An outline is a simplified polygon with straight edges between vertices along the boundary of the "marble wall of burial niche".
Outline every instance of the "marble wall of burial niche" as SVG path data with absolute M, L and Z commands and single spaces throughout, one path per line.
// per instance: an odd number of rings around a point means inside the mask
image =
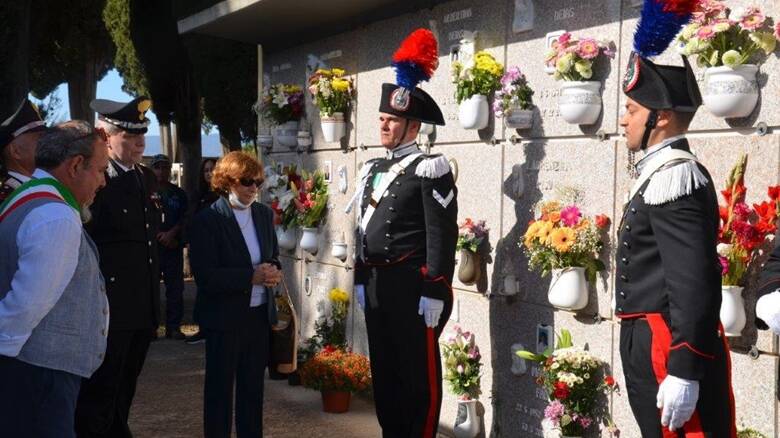
M 484 242 L 480 248 L 481 270 L 480 279 L 472 285 L 466 285 L 459 281 L 457 273 L 462 256 L 457 250 L 454 255 L 457 260 L 453 283 L 453 287 L 471 292 L 488 293 L 492 290 L 492 283 L 495 277 L 493 270 L 493 252 L 501 237 L 501 179 L 502 157 L 504 145 L 500 144 L 495 146 L 483 143 L 469 143 L 467 144 L 435 146 L 430 149 L 430 154 L 442 154 L 449 160 L 451 169 L 456 178 L 458 213 L 458 224 L 463 224 L 467 217 L 475 221 L 484 219 L 489 230 L 489 240 Z
M 300 47 L 295 47 L 283 50 L 264 54 L 264 86 L 270 86 L 281 83 L 296 85 L 304 87 L 306 82 L 305 65 L 306 58 L 300 53 Z M 290 147 L 280 144 L 277 138 L 275 122 L 271 120 L 265 122 L 271 130 L 271 133 L 274 137 L 274 143 L 273 150 L 280 152 L 291 151 Z M 305 123 L 298 122 L 300 126 Z M 295 150 L 294 146 L 291 150 Z
M 479 436 L 492 436 L 494 388 L 493 382 L 498 370 L 494 367 L 496 353 L 492 347 L 494 340 L 490 338 L 496 335 L 490 331 L 490 301 L 485 297 L 456 290 L 454 294 L 453 311 L 449 320 L 441 322 L 446 324 L 439 340 L 440 343 L 445 343 L 450 336 L 454 334 L 456 326 L 475 335 L 475 342 L 479 349 L 482 359 L 479 404 L 477 409 L 482 421 L 482 432 Z M 449 431 L 454 424 L 458 412 L 457 398 L 452 392 L 447 382 L 443 380 L 443 397 L 440 421 L 442 429 Z
M 743 153 L 749 155 L 745 180 L 748 206 L 767 200 L 767 186 L 778 184 L 778 160 L 780 156 L 780 136 L 774 135 L 761 137 L 756 135 L 743 135 L 735 133 L 725 133 L 721 135 L 712 135 L 692 134 L 688 136 L 692 152 L 696 155 L 708 170 L 713 180 L 719 203 L 725 202 L 720 192 L 725 189 L 727 175 Z M 735 350 L 743 353 L 755 345 L 760 351 L 777 353 L 777 346 L 770 331 L 758 331 L 755 327 L 755 284 L 760 263 L 755 265 L 755 269 L 748 274 L 747 286 L 743 292 L 747 321 L 742 337 L 728 338 Z M 621 212 L 634 180 L 630 179 L 626 171 L 627 161 L 627 149 L 624 141 L 620 141 L 617 146 L 616 199 L 615 207 L 617 215 Z M 774 244 L 768 243 L 766 249 L 771 249 Z
M 487 128 L 479 130 L 465 130 L 458 119 L 459 106 L 455 97 L 456 87 L 451 78 L 451 66 L 454 59 L 460 59 L 462 63 L 469 58 L 465 44 L 461 45 L 461 40 L 470 39 L 474 41 L 473 51 L 484 50 L 493 56 L 499 63 L 504 64 L 507 4 L 506 0 L 488 0 L 484 1 L 460 0 L 439 4 L 428 11 L 430 27 L 437 35 L 439 43 L 439 67 L 429 83 L 425 83 L 423 87 L 437 102 L 442 111 L 446 125 L 436 127 L 435 143 L 466 142 L 488 143 L 491 139 L 499 139 L 503 137 L 503 127 L 501 119 L 496 119 L 491 107 L 493 100 L 492 96 L 488 96 L 489 115 Z
M 599 324 L 584 324 L 569 313 L 556 312 L 549 307 L 518 301 L 508 303 L 493 299 L 490 303 L 490 325 L 493 354 L 493 387 L 494 421 L 493 430 L 504 436 L 542 437 L 541 424 L 548 401 L 546 391 L 535 382 L 541 374 L 539 365 L 526 361 L 525 372 L 521 374 L 522 367 L 515 367 L 513 372 L 513 350 L 520 344 L 524 349 L 534 352 L 541 351 L 555 341 L 555 335 L 565 328 L 571 332 L 575 346 L 587 349 L 607 364 L 608 372 L 612 373 L 612 350 L 613 324 L 605 321 Z
M 592 80 L 601 81 L 602 112 L 594 125 L 570 125 L 562 117 L 559 109 L 560 87 L 563 82 L 554 80 L 553 76 L 545 71 L 544 56 L 553 37 L 548 38 L 548 33 L 565 30 L 573 33 L 573 37 L 591 37 L 600 41 L 620 43 L 620 4 L 614 1 L 604 0 L 581 2 L 574 0 L 533 1 L 535 22 L 532 30 L 513 34 L 511 26 L 514 14 L 509 13 L 505 18 L 509 27 L 507 41 L 506 66 L 518 66 L 525 75 L 534 93 L 534 124 L 532 129 L 522 132 L 523 136 L 534 137 L 594 135 L 598 132 L 613 133 L 617 131 L 617 96 L 619 92 L 618 57 L 612 60 L 600 57 L 594 65 Z M 515 135 L 515 130 L 507 130 L 505 136 Z M 510 12 L 513 7 L 510 1 Z
M 339 150 L 331 150 L 327 151 L 316 151 L 302 155 L 302 167 L 310 172 L 317 170 L 321 171 L 330 182 L 326 183 L 328 187 L 328 199 L 326 217 L 318 229 L 319 236 L 318 240 L 319 246 L 316 255 L 307 254 L 307 259 L 329 264 L 353 266 L 354 262 L 351 256 L 354 252 L 354 240 L 355 218 L 354 214 L 346 214 L 345 209 L 354 194 L 356 173 L 355 168 L 356 155 Z M 332 251 L 335 243 L 347 243 L 347 259 L 343 261 L 333 256 Z
M 777 422 L 778 394 L 777 390 L 778 384 L 777 376 L 778 364 L 778 357 L 773 355 L 761 355 L 757 359 L 753 359 L 746 355 L 732 352 L 731 357 L 732 374 L 731 379 L 735 402 L 735 413 L 737 429 L 752 428 L 770 437 L 778 436 L 780 432 L 780 426 Z
M 356 145 L 375 146 L 380 145 L 379 128 L 378 120 L 379 116 L 378 110 L 381 98 L 381 83 L 395 83 L 395 74 L 390 64 L 394 53 L 403 39 L 414 30 L 421 27 L 429 28 L 429 18 L 428 9 L 414 13 L 406 14 L 370 24 L 360 29 L 357 43 L 358 63 L 358 82 L 360 87 L 357 99 L 356 124 Z M 430 90 L 430 84 L 424 84 L 421 88 Z
M 774 54 L 767 57 L 759 54 L 751 62 L 759 64 L 759 71 L 757 77 L 757 83 L 759 90 L 759 100 L 753 112 L 745 118 L 727 119 L 715 116 L 703 106 L 699 109 L 691 124 L 691 131 L 707 131 L 727 129 L 753 129 L 762 122 L 769 126 L 780 126 L 780 110 L 775 103 L 780 95 L 780 59 Z M 623 13 L 620 52 L 619 78 L 624 77 L 627 61 L 633 47 L 634 30 L 640 13 L 640 8 L 634 7 L 623 7 Z M 776 23 L 780 16 L 780 4 L 772 0 L 735 0 L 726 2 L 728 8 L 757 6 L 768 16 L 774 18 Z M 681 56 L 678 51 L 676 42 L 672 42 L 669 48 L 663 53 L 652 60 L 659 64 L 683 66 Z M 688 59 L 696 75 L 698 84 L 701 92 L 705 92 L 704 74 L 705 68 L 699 66 L 695 56 Z M 619 105 L 622 109 L 625 102 L 625 96 L 621 91 Z M 630 4 L 632 0 L 624 0 Z
M 530 221 L 536 219 L 535 209 L 544 200 L 551 200 L 573 192 L 580 197 L 579 205 L 583 214 L 592 217 L 598 214 L 604 214 L 610 217 L 612 223 L 602 237 L 606 244 L 602 250 L 600 259 L 605 263 L 606 269 L 599 273 L 595 286 L 591 286 L 587 307 L 579 311 L 582 318 L 595 317 L 597 313 L 602 318 L 611 318 L 613 255 L 614 226 L 618 220 L 614 211 L 615 141 L 606 141 L 563 139 L 559 140 L 525 142 L 515 145 L 507 145 L 505 151 L 503 185 L 504 202 L 501 240 L 497 245 L 494 270 L 505 275 L 512 274 L 520 281 L 520 292 L 511 299 L 543 305 L 549 305 L 547 293 L 551 278 L 541 276 L 538 271 L 528 271 L 528 259 L 521 244 Z
M 357 93 L 360 92 L 357 82 L 358 74 L 358 43 L 363 34 L 361 30 L 355 30 L 330 37 L 299 47 L 299 54 L 305 58 L 306 78 L 310 77 L 313 72 L 320 68 L 326 69 L 339 68 L 345 70 L 345 75 L 352 79 Z M 357 98 L 351 102 L 351 109 L 345 114 L 346 130 L 343 138 L 335 142 L 326 142 L 323 136 L 319 109 L 314 102 L 310 93 L 306 89 L 306 115 L 313 141 L 311 148 L 315 150 L 338 149 L 344 149 L 355 146 L 356 132 Z
M 283 283 L 277 289 L 288 292 L 296 311 L 297 318 L 299 319 L 299 330 L 303 315 L 303 308 L 305 293 L 304 286 L 301 275 L 301 264 L 297 256 L 293 254 L 282 252 L 279 258 L 282 265 Z

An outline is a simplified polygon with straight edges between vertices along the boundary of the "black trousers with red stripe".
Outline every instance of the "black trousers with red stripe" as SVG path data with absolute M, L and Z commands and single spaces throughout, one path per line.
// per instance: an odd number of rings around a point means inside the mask
M 452 299 L 447 300 L 439 324 L 435 330 L 426 327 L 423 317 L 417 314 L 423 281 L 419 268 L 408 263 L 372 269 L 370 281 L 366 286 L 366 307 L 365 312 L 372 372 L 374 396 L 378 420 L 383 432 L 383 438 L 434 438 L 438 427 L 442 393 L 442 374 L 438 339 L 452 309 Z
M 648 314 L 649 318 L 628 319 L 621 321 L 620 350 L 629 402 L 643 438 L 736 438 L 734 406 L 731 384 L 730 359 L 725 337 L 721 335 L 722 342 L 717 343 L 718 348 L 704 378 L 699 383 L 699 397 L 696 411 L 691 419 L 683 426 L 683 430 L 671 432 L 660 424 L 660 412 L 656 405 L 656 400 L 659 384 L 666 376 L 666 361 L 671 341 L 668 325 L 659 314 Z

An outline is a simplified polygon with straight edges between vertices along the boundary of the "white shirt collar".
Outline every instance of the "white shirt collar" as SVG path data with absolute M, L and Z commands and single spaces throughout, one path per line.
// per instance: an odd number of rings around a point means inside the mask
M 47 178 L 51 178 L 57 180 L 57 178 L 52 175 L 48 172 L 40 168 L 36 168 L 36 169 L 31 177 L 36 179 Z
M 12 177 L 22 183 L 24 183 L 30 180 L 32 178 L 14 171 L 9 170 L 8 172 L 7 172 L 10 177 Z
M 416 140 L 413 140 L 409 142 L 398 146 L 391 150 L 387 150 L 386 157 L 388 159 L 399 158 L 410 154 L 417 150 L 418 150 Z
M 666 139 L 661 142 L 651 146 L 645 149 L 642 153 L 642 158 L 636 163 L 637 171 L 641 173 L 643 168 L 652 156 L 654 155 L 671 144 L 681 139 L 685 138 L 685 135 L 680 135 L 672 137 Z
M 130 170 L 130 168 L 125 166 L 120 162 L 118 160 L 112 159 L 111 161 L 114 163 L 124 171 L 126 172 Z

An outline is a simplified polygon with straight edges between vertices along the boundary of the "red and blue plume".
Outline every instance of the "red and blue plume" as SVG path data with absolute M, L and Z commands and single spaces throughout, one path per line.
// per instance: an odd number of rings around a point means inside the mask
M 420 82 L 429 80 L 438 66 L 438 44 L 436 38 L 430 30 L 421 28 L 414 31 L 404 40 L 394 54 L 392 60 L 392 65 L 396 72 L 396 84 L 409 90 L 414 90 Z
M 691 20 L 692 14 L 699 4 L 700 0 L 645 0 L 634 36 L 634 51 L 644 58 L 652 57 L 660 54 L 666 50 L 671 42 L 684 26 Z

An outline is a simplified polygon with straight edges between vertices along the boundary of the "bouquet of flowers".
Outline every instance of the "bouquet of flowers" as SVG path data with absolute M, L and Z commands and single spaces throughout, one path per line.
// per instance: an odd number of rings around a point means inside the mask
M 734 68 L 748 62 L 760 50 L 768 55 L 775 50 L 780 34 L 780 26 L 776 25 L 773 27 L 771 18 L 766 17 L 758 7 L 745 8 L 741 7 L 728 8 L 722 0 L 702 0 L 699 4 L 699 8 L 693 15 L 693 22 L 687 25 L 677 37 L 680 52 L 687 56 L 696 55 L 699 65 L 709 67 L 726 66 Z
M 351 101 L 354 97 L 354 85 L 352 79 L 344 76 L 345 72 L 343 69 L 335 68 L 329 70 L 323 69 L 318 69 L 308 80 L 309 85 L 308 89 L 315 103 L 319 108 L 321 116 L 331 116 L 337 112 L 345 113 L 348 109 Z
M 604 270 L 606 266 L 598 258 L 603 245 L 602 232 L 608 228 L 610 220 L 606 215 L 598 215 L 592 219 L 583 216 L 579 207 L 575 204 L 565 205 L 558 200 L 541 203 L 541 216 L 536 220 L 531 222 L 524 236 L 524 250 L 529 259 L 529 270 L 541 270 L 542 275 L 546 276 L 554 269 L 570 267 L 584 267 L 587 281 L 595 282 L 597 272 Z
M 525 76 L 518 67 L 512 67 L 507 70 L 500 80 L 501 87 L 496 93 L 494 104 L 494 111 L 497 117 L 503 117 L 504 113 L 512 108 L 518 108 L 524 110 L 531 109 L 533 105 L 532 98 L 534 92 L 529 86 Z
M 601 54 L 609 58 L 614 58 L 615 52 L 611 44 L 600 42 L 592 38 L 574 39 L 571 34 L 567 32 L 556 39 L 553 43 L 545 58 L 545 64 L 554 70 L 552 74 L 556 80 L 573 81 L 586 81 L 591 79 L 593 74 L 593 64 Z
M 300 86 L 280 83 L 272 86 L 265 90 L 263 97 L 262 113 L 264 118 L 272 120 L 278 125 L 284 124 L 289 121 L 297 121 L 302 117 L 304 108 L 304 101 L 302 88 Z
M 462 400 L 477 399 L 481 393 L 480 384 L 481 355 L 478 347 L 475 343 L 475 337 L 473 333 L 464 331 L 456 324 L 454 334 L 450 335 L 446 342 L 442 344 L 442 355 L 445 367 L 444 378 L 449 384 L 452 392 Z
M 303 365 L 300 371 L 302 384 L 308 388 L 323 391 L 334 391 L 359 392 L 368 388 L 371 384 L 370 364 L 367 357 L 353 352 L 328 345 Z
M 285 230 L 296 225 L 297 215 L 297 210 L 293 201 L 296 195 L 293 188 L 301 184 L 301 177 L 297 174 L 295 165 L 285 167 L 283 173 L 278 173 L 273 165 L 266 167 L 264 172 L 266 177 L 265 182 L 265 186 L 271 198 L 271 207 L 274 212 L 274 224 L 282 226 Z
M 768 187 L 769 200 L 749 207 L 745 202 L 746 189 L 744 185 L 744 175 L 747 163 L 747 156 L 743 155 L 731 171 L 726 182 L 727 188 L 721 192 L 726 204 L 720 206 L 720 215 L 721 223 L 719 231 L 719 244 L 717 249 L 722 270 L 722 285 L 744 286 L 747 271 L 759 254 L 759 250 L 767 240 L 773 236 L 777 230 L 778 213 L 780 213 L 780 186 Z
M 312 173 L 303 172 L 302 179 L 302 185 L 298 186 L 293 183 L 293 191 L 297 193 L 293 200 L 297 213 L 297 223 L 304 228 L 314 228 L 318 227 L 325 216 L 328 198 L 328 186 L 324 179 L 324 174 L 319 170 Z
M 540 355 L 527 351 L 521 351 L 516 354 L 524 359 L 539 363 L 542 372 L 535 382 L 546 390 L 550 402 L 544 412 L 545 421 L 550 423 L 565 436 L 581 436 L 595 424 L 604 424 L 611 435 L 619 433 L 610 416 L 607 406 L 606 395 L 619 390 L 612 376 L 605 375 L 605 363 L 587 351 L 574 347 L 569 330 L 562 330 L 555 348 L 550 347 Z
M 466 218 L 459 228 L 459 234 L 456 249 L 460 250 L 464 249 L 474 253 L 477 252 L 484 239 L 487 235 L 489 230 L 486 226 L 486 223 L 483 219 L 475 222 L 470 218 Z
M 480 51 L 475 54 L 473 65 L 467 67 L 458 61 L 454 61 L 451 66 L 451 77 L 452 83 L 456 84 L 456 92 L 455 96 L 458 103 L 468 99 L 475 95 L 483 95 L 487 96 L 499 89 L 501 85 L 499 81 L 504 73 L 504 66 L 486 51 Z

